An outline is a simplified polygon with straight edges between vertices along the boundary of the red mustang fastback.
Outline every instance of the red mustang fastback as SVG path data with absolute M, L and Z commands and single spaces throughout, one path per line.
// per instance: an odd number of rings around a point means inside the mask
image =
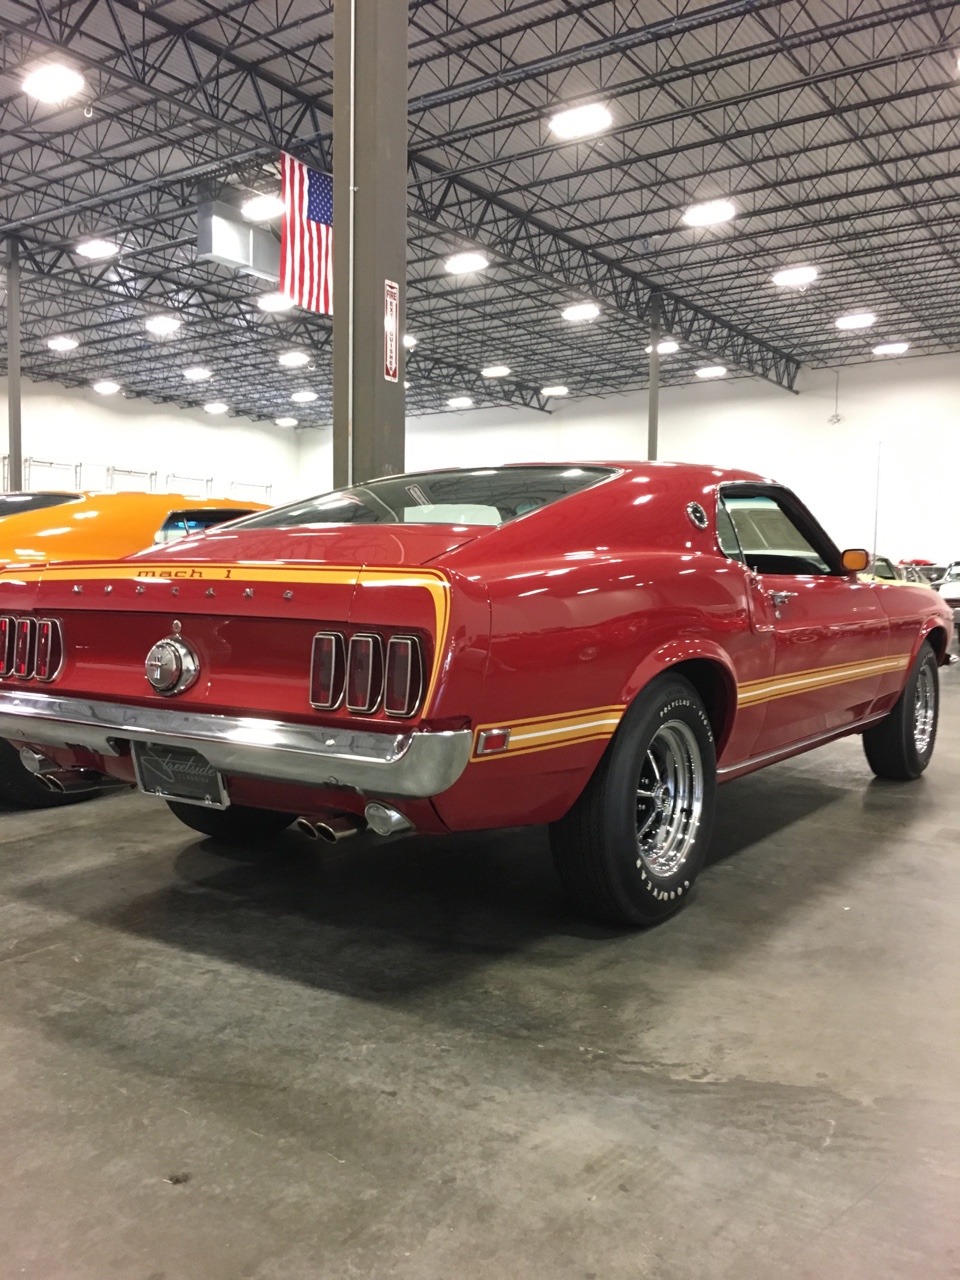
M 938 712 L 938 666 L 946 662 L 954 622 L 944 602 L 928 588 L 859 581 L 867 553 L 841 552 L 791 491 L 753 475 L 692 465 L 614 463 L 433 472 L 382 479 L 251 517 L 238 525 L 112 564 L 61 566 L 0 577 L 0 735 L 22 746 L 23 761 L 50 786 L 66 791 L 119 781 L 161 797 L 188 826 L 220 839 L 266 838 L 299 818 L 302 829 L 332 840 L 368 827 L 382 835 L 549 823 L 559 877 L 587 911 L 608 920 L 643 924 L 681 907 L 703 861 L 718 783 L 849 733 L 862 733 L 869 766 L 883 778 L 918 778 L 932 756 Z

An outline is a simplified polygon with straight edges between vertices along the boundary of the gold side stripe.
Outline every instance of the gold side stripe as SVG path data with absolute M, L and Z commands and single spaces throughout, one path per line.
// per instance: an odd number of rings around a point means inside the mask
M 785 677 L 749 687 L 738 686 L 738 706 L 748 706 L 775 699 L 818 690 L 883 674 L 904 671 L 908 665 L 908 659 L 896 658 L 876 661 L 846 668 L 828 670 L 827 674 L 819 676 L 811 674 L 800 677 Z
M 791 673 L 782 677 L 767 677 L 757 680 L 742 682 L 738 685 L 738 689 L 747 691 L 777 683 L 782 679 L 822 678 L 836 673 L 847 672 L 873 666 L 879 663 L 891 663 L 897 666 L 905 665 L 909 662 L 911 655 L 907 653 L 857 662 L 806 669 Z

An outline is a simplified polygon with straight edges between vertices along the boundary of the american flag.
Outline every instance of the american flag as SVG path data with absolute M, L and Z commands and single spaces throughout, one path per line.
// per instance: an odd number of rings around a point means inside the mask
M 286 153 L 281 154 L 281 193 L 285 207 L 281 230 L 280 283 L 282 292 L 303 308 L 326 314 L 333 313 L 333 181 L 331 176 L 308 167 Z

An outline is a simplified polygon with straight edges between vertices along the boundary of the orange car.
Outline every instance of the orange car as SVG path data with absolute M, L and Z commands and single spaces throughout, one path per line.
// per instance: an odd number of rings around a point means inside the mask
M 159 543 L 166 543 L 266 508 L 263 504 L 229 499 L 195 499 L 176 494 L 119 492 L 113 493 L 42 492 L 0 494 L 0 569 L 67 561 L 115 561 Z M 21 764 L 17 750 L 5 741 L 0 741 L 0 802 L 24 808 L 39 808 L 66 801 L 43 787 Z
M 111 493 L 40 492 L 0 494 L 0 569 L 38 563 L 117 560 L 158 543 L 168 542 L 265 508 L 263 504 L 229 499 L 193 499 L 180 494 L 123 492 Z

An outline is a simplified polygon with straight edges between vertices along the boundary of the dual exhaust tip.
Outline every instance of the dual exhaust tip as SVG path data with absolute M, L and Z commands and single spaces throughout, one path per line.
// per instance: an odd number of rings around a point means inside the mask
M 55 794 L 65 795 L 102 792 L 111 789 L 129 789 L 133 784 L 90 769 L 64 769 L 31 748 L 25 747 L 19 752 L 21 762 L 26 770 L 30 773 L 49 791 Z
M 358 834 L 368 829 L 383 837 L 402 833 L 411 830 L 413 825 L 407 817 L 392 807 L 378 802 L 372 802 L 366 805 L 363 818 L 346 814 L 330 814 L 322 818 L 300 817 L 295 824 L 298 829 L 312 839 L 334 844 Z

